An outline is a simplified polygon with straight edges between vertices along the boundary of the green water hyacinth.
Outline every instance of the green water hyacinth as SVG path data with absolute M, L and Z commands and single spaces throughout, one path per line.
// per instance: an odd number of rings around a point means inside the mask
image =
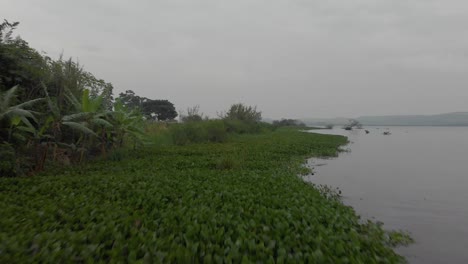
M 397 263 L 405 261 L 393 251 L 389 239 L 398 235 L 386 233 L 380 225 L 372 223 L 363 224 L 352 208 L 344 205 L 337 199 L 328 199 L 318 190 L 297 176 L 306 157 L 336 155 L 339 146 L 347 142 L 344 137 L 305 133 L 289 129 L 281 129 L 269 133 L 233 136 L 228 142 L 191 144 L 183 146 L 146 147 L 138 150 L 128 158 L 117 161 L 104 160 L 68 169 L 52 170 L 32 178 L 0 178 L 0 263 L 26 263 L 37 262 L 58 263 L 69 262 L 88 263 L 101 262 L 124 263 L 384 263 Z M 228 169 L 220 168 L 219 163 L 227 159 L 236 160 L 236 166 Z

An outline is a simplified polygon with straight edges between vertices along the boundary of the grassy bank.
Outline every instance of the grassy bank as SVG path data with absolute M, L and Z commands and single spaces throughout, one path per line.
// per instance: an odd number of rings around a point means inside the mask
M 242 261 L 287 262 L 332 263 L 395 263 L 403 260 L 390 249 L 392 242 L 379 226 L 372 224 L 361 225 L 353 210 L 334 199 L 327 199 L 297 176 L 305 157 L 336 155 L 338 147 L 347 141 L 343 137 L 303 133 L 290 129 L 280 129 L 276 131 L 253 135 L 233 135 L 225 143 L 204 143 L 175 146 L 146 147 L 134 152 L 110 155 L 109 159 L 30 178 L 0 178 L 0 263 L 13 263 L 44 262 L 55 263 L 71 261 L 82 262 L 108 261 L 113 262 L 133 262 L 139 260 L 143 263 L 173 262 L 184 263 L 198 262 L 237 263 Z

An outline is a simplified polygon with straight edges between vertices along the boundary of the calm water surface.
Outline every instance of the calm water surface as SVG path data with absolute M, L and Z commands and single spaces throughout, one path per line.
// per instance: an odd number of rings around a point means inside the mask
M 396 250 L 407 258 L 410 263 L 468 263 L 468 127 L 370 127 L 367 135 L 364 130 L 347 131 L 340 129 L 312 131 L 318 133 L 346 135 L 352 143 L 347 146 L 351 151 L 340 154 L 338 158 L 326 160 L 316 159 L 309 160 L 309 165 L 314 168 L 315 174 L 305 178 L 314 183 L 330 185 L 341 189 L 345 203 L 354 207 L 358 214 L 364 217 L 384 222 L 386 228 L 408 230 L 417 242 L 408 247 Z M 390 131 L 391 135 L 383 135 L 383 131 Z

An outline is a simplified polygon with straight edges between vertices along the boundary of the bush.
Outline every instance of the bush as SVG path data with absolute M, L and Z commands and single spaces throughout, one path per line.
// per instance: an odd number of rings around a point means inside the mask
M 16 175 L 16 168 L 15 163 L 16 157 L 15 152 L 13 148 L 10 144 L 2 143 L 0 145 L 0 176 L 5 177 L 12 177 Z
M 230 106 L 229 110 L 224 114 L 223 119 L 232 120 L 239 120 L 247 122 L 260 122 L 261 118 L 261 112 L 257 110 L 256 105 L 255 107 L 249 106 L 247 106 L 241 103 L 237 103 L 239 104 L 234 104 Z
M 224 121 L 226 126 L 229 133 L 236 133 L 240 134 L 253 133 L 261 133 L 274 130 L 274 127 L 270 124 L 262 122 L 247 122 L 239 120 L 234 120 L 228 119 Z
M 221 120 L 211 120 L 205 122 L 205 126 L 207 133 L 208 137 L 208 141 L 213 142 L 224 142 L 227 140 L 228 132 L 227 134 L 227 129 L 223 121 Z
M 234 169 L 239 168 L 240 164 L 239 160 L 231 156 L 226 156 L 228 157 L 223 157 L 216 162 L 216 169 L 221 170 L 230 170 Z
M 219 120 L 210 120 L 208 121 L 196 122 L 192 122 L 184 124 L 175 124 L 170 127 L 170 131 L 174 144 L 179 145 L 184 145 L 190 143 L 213 142 L 223 142 L 227 140 L 227 131 L 223 121 Z
M 249 124 L 240 120 L 232 119 L 228 119 L 224 121 L 226 126 L 227 131 L 230 133 L 235 133 L 242 134 L 247 133 L 251 130 L 252 130 Z
M 177 145 L 184 145 L 189 143 L 190 141 L 188 137 L 187 132 L 185 128 L 187 125 L 175 124 L 170 127 L 170 134 L 172 138 L 173 143 Z

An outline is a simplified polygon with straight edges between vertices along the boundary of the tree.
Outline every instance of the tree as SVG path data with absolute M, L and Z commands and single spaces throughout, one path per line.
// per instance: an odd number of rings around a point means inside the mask
M 141 109 L 143 101 L 147 98 L 143 97 L 141 97 L 135 94 L 135 92 L 131 90 L 126 90 L 125 93 L 120 93 L 118 99 L 119 97 L 119 99 L 123 105 L 130 109 L 133 109 L 140 108 L 141 111 Z
M 104 151 L 112 136 L 113 125 L 110 113 L 113 107 L 113 85 L 97 78 L 86 70 L 77 62 L 71 59 L 64 60 L 61 55 L 58 60 L 54 60 L 30 47 L 28 43 L 12 33 L 20 23 L 11 23 L 5 20 L 0 26 L 0 151 L 13 152 L 9 157 L 15 162 L 15 167 L 27 172 L 35 159 L 35 169 L 40 170 L 50 153 L 52 146 L 54 161 L 57 151 L 69 150 L 81 152 L 83 158 L 83 152 L 98 146 Z
M 171 120 L 175 119 L 178 115 L 175 108 L 173 104 L 167 100 L 153 100 L 145 97 L 141 97 L 137 95 L 131 90 L 126 90 L 125 93 L 119 93 L 119 99 L 124 105 L 130 109 L 139 109 L 147 119 L 163 121 Z
M 34 115 L 38 112 L 26 109 L 31 107 L 35 104 L 43 100 L 43 98 L 39 98 L 18 104 L 14 103 L 18 87 L 16 86 L 5 92 L 0 92 L 0 140 L 5 141 L 10 141 L 14 138 L 24 139 L 23 135 L 14 133 L 16 128 L 22 131 L 33 133 L 36 128 L 31 124 L 31 120 L 37 123 L 37 120 Z
M 0 91 L 0 172 L 0 176 L 15 176 L 18 172 L 16 168 L 17 160 L 17 152 L 23 147 L 30 136 L 36 133 L 36 127 L 30 122 L 33 121 L 37 124 L 37 120 L 35 115 L 39 113 L 28 109 L 44 99 L 38 98 L 18 104 L 16 104 L 16 97 L 18 89 L 18 85 L 4 92 Z
M 18 37 L 13 38 L 13 32 L 19 24 L 18 22 L 10 23 L 6 20 L 0 24 L 0 91 L 5 91 L 14 86 L 19 85 L 23 88 L 17 94 L 19 101 L 25 101 L 43 96 L 36 93 L 41 90 L 40 81 L 46 78 L 47 70 L 47 60 L 42 55 L 32 48 L 30 48 L 27 42 Z
M 353 119 L 350 119 L 348 123 L 349 124 L 347 124 L 342 128 L 346 130 L 351 130 L 355 127 L 359 129 L 363 128 L 362 127 L 362 123 L 361 125 L 357 120 Z
M 187 109 L 187 114 L 182 114 L 180 115 L 182 123 L 183 122 L 198 122 L 203 120 L 203 118 L 204 114 L 199 112 L 199 105 L 195 105 L 197 106 L 189 107 Z
M 134 140 L 135 143 L 141 142 L 144 134 L 143 128 L 144 124 L 144 120 L 143 116 L 138 109 L 130 109 L 123 104 L 118 98 L 114 104 L 114 110 L 112 113 L 112 117 L 111 121 L 113 125 L 113 131 L 115 134 L 115 142 L 119 147 L 123 145 L 124 139 L 125 137 L 129 137 Z
M 173 104 L 167 100 L 155 100 L 147 99 L 143 101 L 142 106 L 142 111 L 145 116 L 149 119 L 155 119 L 159 121 L 164 121 L 171 120 L 175 119 L 178 115 L 176 110 Z
M 233 104 L 225 114 L 220 116 L 224 119 L 237 120 L 248 122 L 260 122 L 261 120 L 261 112 L 257 110 L 256 105 L 255 107 L 249 106 L 247 106 L 241 103 L 237 103 L 239 104 Z
M 93 147 L 93 139 L 98 137 L 101 151 L 105 155 L 108 138 L 107 132 L 111 130 L 113 126 L 108 120 L 112 113 L 112 111 L 107 110 L 105 105 L 103 104 L 104 96 L 98 96 L 94 98 L 90 97 L 90 90 L 84 89 L 80 103 L 70 92 L 68 99 L 74 105 L 76 113 L 68 116 L 67 121 L 78 121 L 82 125 L 92 131 L 92 133 L 87 133 L 95 137 L 89 138 L 87 148 Z
M 12 41 L 13 40 L 12 35 L 13 31 L 19 24 L 19 22 L 12 22 L 14 23 L 7 22 L 9 21 L 5 19 L 0 26 L 0 43 L 8 43 Z

